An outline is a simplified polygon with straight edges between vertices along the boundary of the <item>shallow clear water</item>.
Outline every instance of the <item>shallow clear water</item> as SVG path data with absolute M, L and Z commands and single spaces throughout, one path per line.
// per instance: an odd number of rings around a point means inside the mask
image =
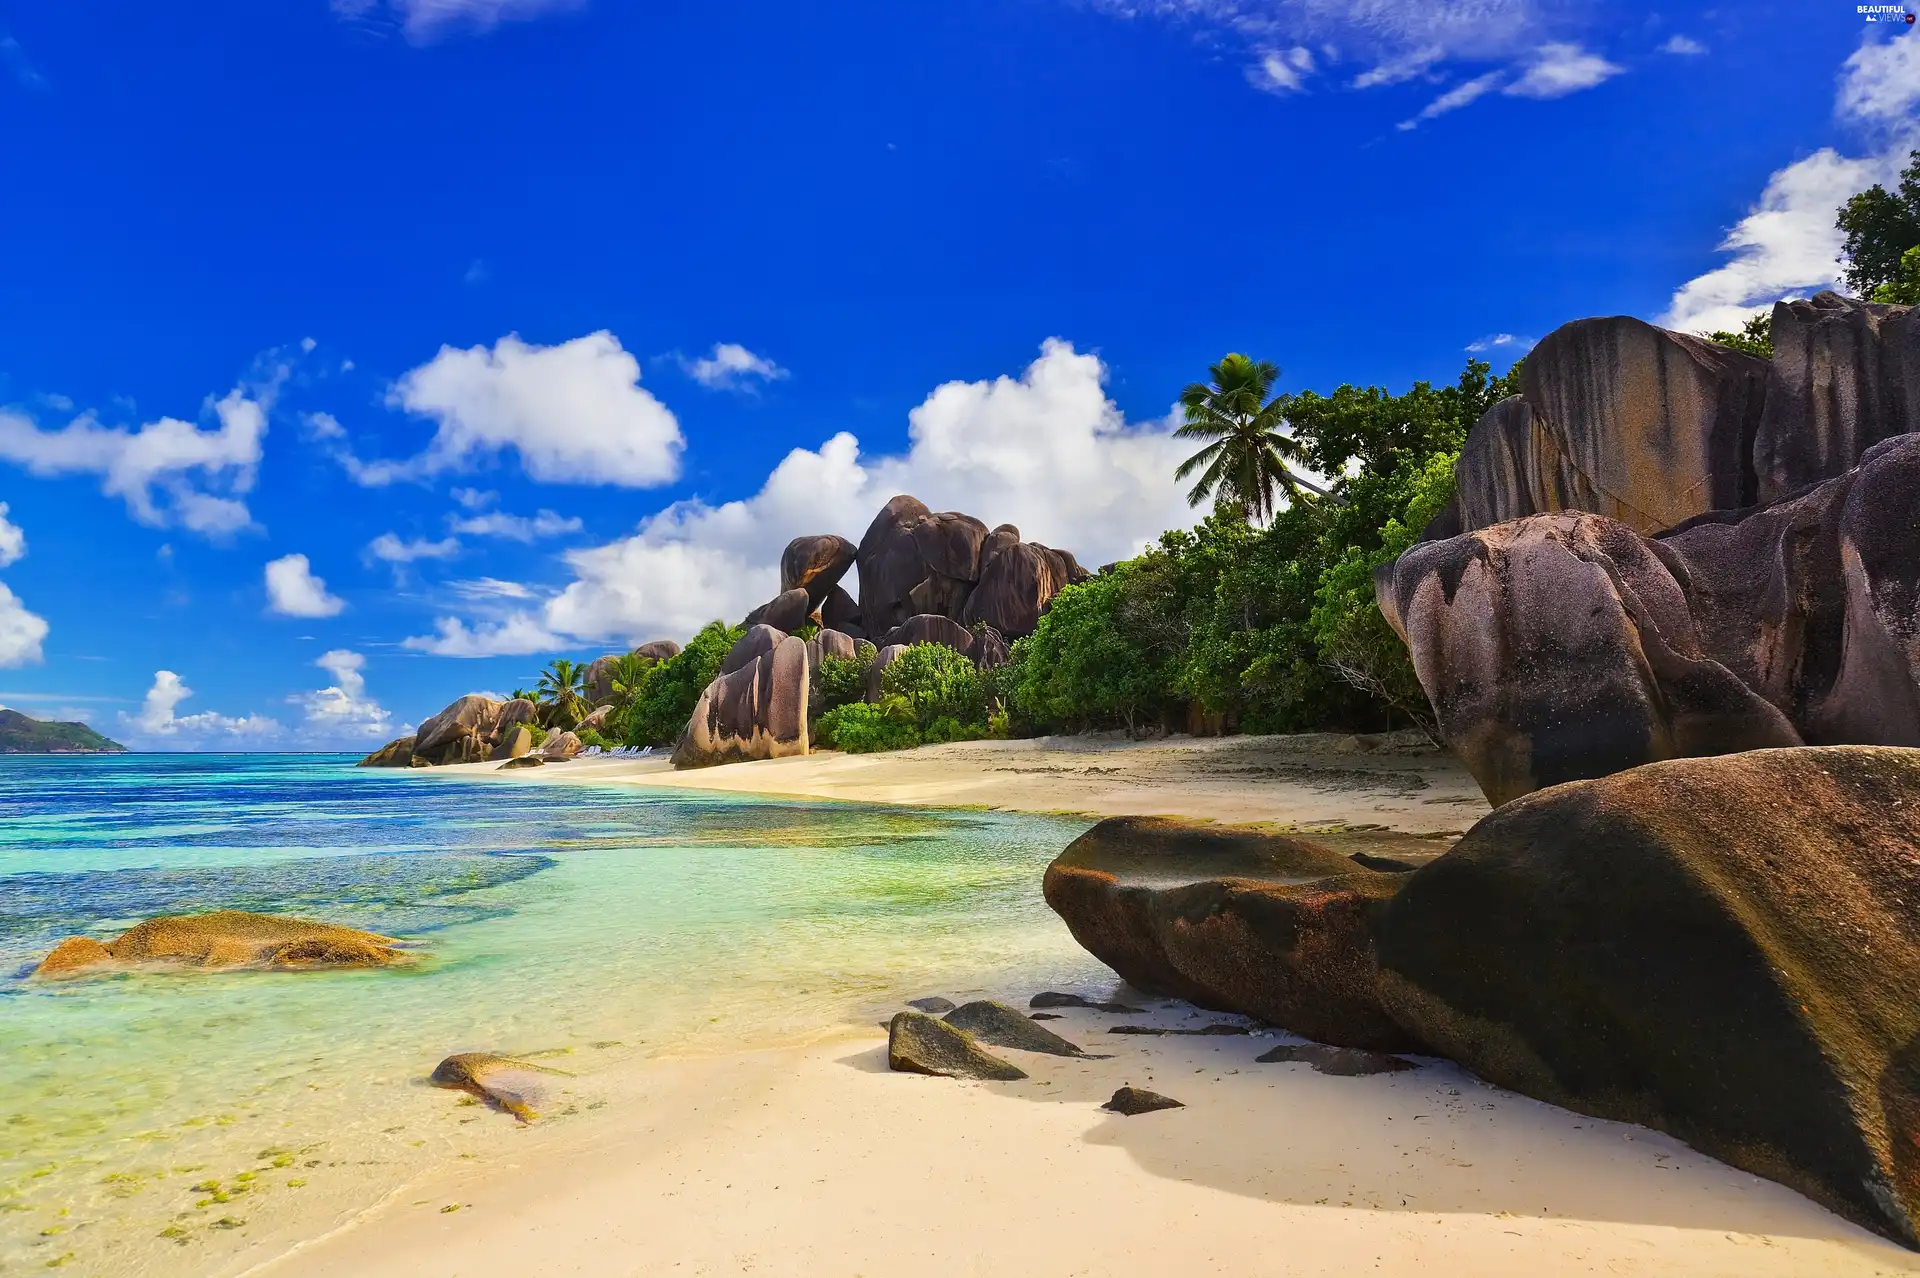
M 470 783 L 411 772 L 353 769 L 345 756 L 0 757 L 0 1232 L 0 1273 L 47 1266 L 88 1273 L 212 1273 L 269 1242 L 314 1235 L 448 1157 L 484 1158 L 512 1147 L 514 1124 L 421 1084 L 439 1058 L 459 1050 L 541 1053 L 569 1075 L 563 1123 L 590 1123 L 604 1083 L 652 1056 L 793 1043 L 878 1016 L 916 994 L 1019 990 L 1097 980 L 1105 972 L 1078 950 L 1039 897 L 1041 870 L 1085 823 L 999 813 L 942 813 L 633 788 Z M 118 975 L 48 984 L 25 978 L 39 957 L 68 934 L 110 937 L 143 917 L 216 908 L 292 913 L 365 928 L 419 944 L 424 960 L 411 969 L 349 972 Z

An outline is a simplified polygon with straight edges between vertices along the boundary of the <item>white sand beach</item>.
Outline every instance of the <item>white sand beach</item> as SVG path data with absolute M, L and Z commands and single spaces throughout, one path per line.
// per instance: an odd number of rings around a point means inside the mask
M 593 1080 L 607 1106 L 595 1123 L 524 1131 L 520 1155 L 433 1172 L 285 1256 L 244 1255 L 235 1271 L 271 1275 L 453 1276 L 615 1274 L 1414 1274 L 1847 1275 L 1920 1273 L 1920 1258 L 1842 1220 L 1788 1189 L 1713 1161 L 1658 1133 L 1570 1113 L 1488 1086 L 1447 1062 L 1373 1077 L 1327 1077 L 1298 1064 L 1256 1064 L 1277 1037 L 1134 1037 L 1106 1033 L 1115 1022 L 1190 1027 L 1220 1018 L 1156 998 L 1147 1017 L 1074 1009 L 1048 1026 L 1108 1060 L 1077 1060 L 1002 1051 L 1032 1076 L 1015 1083 L 966 1083 L 887 1071 L 884 1030 L 849 1026 L 805 1047 L 652 1060 L 624 1075 Z M 882 756 L 819 755 L 677 774 L 661 761 L 586 761 L 501 775 L 491 764 L 436 770 L 438 776 L 684 787 L 913 805 L 973 805 L 1104 814 L 1159 813 L 1294 826 L 1373 825 L 1414 834 L 1462 830 L 1487 810 L 1471 780 L 1447 755 L 1364 738 L 1293 737 L 1148 742 L 1090 739 L 968 743 Z M 1145 1086 L 1183 1101 L 1185 1108 L 1126 1118 L 1098 1108 L 1120 1084 Z

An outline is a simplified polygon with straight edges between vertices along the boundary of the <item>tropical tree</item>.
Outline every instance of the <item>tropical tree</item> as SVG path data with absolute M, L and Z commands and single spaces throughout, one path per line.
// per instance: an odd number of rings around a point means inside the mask
M 565 658 L 558 658 L 540 675 L 537 686 L 539 703 L 547 709 L 550 722 L 570 724 L 578 721 L 585 703 L 582 691 L 585 666 Z
M 1324 497 L 1328 493 L 1290 468 L 1307 464 L 1307 450 L 1288 432 L 1285 397 L 1268 397 L 1280 371 L 1275 365 L 1232 352 L 1211 368 L 1213 384 L 1191 383 L 1180 396 L 1185 422 L 1175 433 L 1175 438 L 1211 441 L 1176 469 L 1176 478 L 1184 480 L 1198 471 L 1201 477 L 1187 496 L 1191 505 L 1200 506 L 1210 495 L 1217 505 L 1237 507 L 1255 522 L 1262 522 L 1274 513 L 1278 491 L 1297 501 L 1303 489 Z
M 1877 184 L 1849 198 L 1838 212 L 1837 226 L 1845 235 L 1843 254 L 1848 264 L 1844 275 L 1847 283 L 1859 297 L 1872 297 L 1878 288 L 1901 280 L 1902 260 L 1908 250 L 1920 245 L 1920 148 L 1910 152 L 1909 162 L 1892 192 Z
M 510 699 L 515 700 L 537 701 L 537 695 L 534 691 L 523 688 L 515 688 L 510 695 Z

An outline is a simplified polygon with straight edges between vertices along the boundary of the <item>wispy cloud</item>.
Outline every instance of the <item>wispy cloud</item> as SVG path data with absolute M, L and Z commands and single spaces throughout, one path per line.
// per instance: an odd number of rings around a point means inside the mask
M 1485 74 L 1456 86 L 1439 96 L 1413 118 L 1399 123 L 1398 130 L 1407 131 L 1415 129 L 1420 123 L 1434 119 L 1469 105 L 1498 87 L 1505 77 L 1505 73 L 1496 71 Z
M 1675 34 L 1658 46 L 1655 51 L 1666 54 L 1687 57 L 1704 55 L 1709 51 L 1704 44 L 1683 34 Z
M 498 537 L 524 543 L 581 531 L 584 522 L 577 516 L 563 516 L 549 509 L 542 509 L 530 517 L 495 511 L 466 516 L 449 516 L 449 527 L 454 533 L 464 535 Z
M 1247 78 L 1255 87 L 1267 92 L 1282 94 L 1304 91 L 1307 77 L 1315 71 L 1315 64 L 1312 52 L 1301 45 L 1285 50 L 1266 50 L 1247 71 Z
M 31 90 L 40 90 L 50 87 L 46 77 L 34 66 L 17 40 L 9 35 L 0 35 L 0 66 L 4 66 L 18 86 Z
M 764 383 L 788 378 L 789 372 L 772 361 L 737 343 L 717 343 L 709 355 L 696 359 L 676 356 L 677 361 L 685 372 L 696 381 L 710 389 L 752 392 Z
M 486 33 L 505 22 L 527 20 L 584 7 L 584 0 L 331 0 L 332 11 L 341 18 L 357 22 L 383 24 L 395 21 L 408 39 L 418 43 L 428 43 L 458 29 Z
M 1519 78 L 1501 89 L 1504 95 L 1544 100 L 1562 97 L 1594 87 L 1623 72 L 1623 68 L 1572 43 L 1551 43 L 1542 46 L 1528 59 Z
M 1498 353 L 1519 355 L 1532 348 L 1537 342 L 1537 338 L 1506 333 L 1489 334 L 1470 343 L 1465 348 L 1467 352 L 1477 354 Z

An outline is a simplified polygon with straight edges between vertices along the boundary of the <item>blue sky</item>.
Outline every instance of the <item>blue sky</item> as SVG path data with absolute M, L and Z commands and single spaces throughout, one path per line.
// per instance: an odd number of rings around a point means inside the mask
M 1577 315 L 1626 313 L 1697 329 L 1834 278 L 1833 205 L 1891 170 L 1916 135 L 1920 43 L 1828 0 L 1703 9 L 1524 0 L 1389 5 L 1373 0 L 992 0 L 956 5 L 363 0 L 177 6 L 68 0 L 0 10 L 0 503 L 0 702 L 155 748 L 363 748 L 465 693 L 526 685 L 551 655 L 586 656 L 742 613 L 774 591 L 780 548 L 803 531 L 858 536 L 883 500 L 903 489 L 1104 563 L 1189 516 L 1172 481 L 1167 416 L 1180 387 L 1230 349 L 1276 361 L 1291 388 L 1451 378 L 1473 348 L 1503 366 L 1541 334 Z

